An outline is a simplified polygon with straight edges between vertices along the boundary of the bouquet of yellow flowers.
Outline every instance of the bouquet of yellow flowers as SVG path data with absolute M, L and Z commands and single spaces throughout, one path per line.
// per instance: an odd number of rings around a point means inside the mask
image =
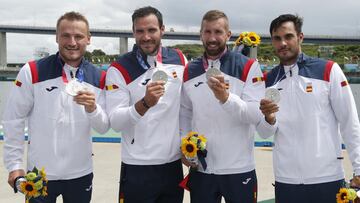
M 36 198 L 40 196 L 46 196 L 47 194 L 47 183 L 48 181 L 46 177 L 46 174 L 43 167 L 40 171 L 35 166 L 32 171 L 28 172 L 25 176 L 26 177 L 20 177 L 15 180 L 15 188 L 14 186 L 15 194 L 18 190 L 19 191 L 25 194 L 26 199 L 26 203 L 28 203 L 31 198 Z
M 246 31 L 241 33 L 235 42 L 235 46 L 240 46 L 242 43 L 245 46 L 250 46 L 254 47 L 260 44 L 261 40 L 259 35 L 255 32 L 248 32 Z
M 358 198 L 356 190 L 352 188 L 342 187 L 339 191 L 336 196 L 337 203 L 354 203 L 358 201 Z
M 185 136 L 187 137 L 182 138 L 181 143 L 181 150 L 187 160 L 196 164 L 199 160 L 204 170 L 206 170 L 206 166 L 205 158 L 207 153 L 206 146 L 206 142 L 207 142 L 206 138 L 202 135 L 200 135 L 196 132 L 191 131 Z
M 251 58 L 256 58 L 257 56 L 257 52 L 253 51 L 251 51 L 251 48 L 253 48 L 260 44 L 261 40 L 260 41 L 260 37 L 257 33 L 253 32 L 249 32 L 245 31 L 247 32 L 242 32 L 234 43 L 233 51 L 239 52 L 246 56 L 250 57 Z
M 205 159 L 206 155 L 207 155 L 206 144 L 207 141 L 204 135 L 199 135 L 199 133 L 191 131 L 181 140 L 181 150 L 186 159 L 191 162 L 197 165 L 199 161 L 200 162 L 203 169 L 206 170 L 207 166 Z M 187 185 L 189 179 L 189 175 L 188 175 L 180 182 L 179 186 L 187 190 L 190 190 Z M 196 166 L 195 168 L 190 168 L 190 170 L 197 170 Z

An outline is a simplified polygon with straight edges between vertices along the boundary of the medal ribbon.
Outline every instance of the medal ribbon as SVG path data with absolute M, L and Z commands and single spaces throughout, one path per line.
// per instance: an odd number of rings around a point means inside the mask
M 208 62 L 208 60 L 205 53 L 202 58 L 203 66 L 205 70 L 207 70 L 209 65 Z M 217 59 L 217 60 L 221 60 L 220 59 L 227 51 L 227 47 Z
M 140 49 L 137 49 L 136 56 L 137 59 L 139 63 L 142 67 L 143 69 L 147 70 L 151 67 L 147 66 L 150 64 L 148 64 L 144 61 L 142 56 L 140 52 Z M 162 49 L 160 45 L 158 52 L 156 56 L 155 66 L 156 66 L 156 62 L 158 62 L 162 63 Z M 146 57 L 148 57 L 147 54 Z
M 75 78 L 77 78 L 77 79 L 80 83 L 83 82 L 84 78 L 84 73 L 83 69 L 79 67 L 77 71 L 76 70 Z M 67 84 L 69 82 L 66 76 L 66 74 L 64 70 L 65 65 L 64 67 L 63 65 L 62 72 L 62 79 L 65 84 Z M 74 78 L 72 71 L 70 70 L 71 79 L 72 78 Z

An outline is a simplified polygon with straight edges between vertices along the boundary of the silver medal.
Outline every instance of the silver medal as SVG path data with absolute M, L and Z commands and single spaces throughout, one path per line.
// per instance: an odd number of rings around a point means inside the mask
M 166 83 L 168 80 L 168 76 L 166 72 L 161 70 L 157 70 L 159 71 L 154 72 L 152 76 L 152 81 L 164 81 Z
M 214 77 L 220 75 L 221 75 L 221 71 L 219 69 L 215 68 L 209 68 L 206 72 L 206 79 L 208 80 L 211 78 L 209 77 Z
M 280 101 L 280 91 L 278 89 L 274 88 L 268 88 L 267 90 L 266 88 L 265 94 L 265 98 L 272 101 L 272 102 L 277 103 Z
M 78 95 L 78 92 L 86 89 L 85 85 L 84 84 L 79 82 L 78 80 L 74 79 L 70 81 L 69 80 L 69 84 L 68 82 L 65 88 L 65 92 L 72 96 L 74 96 Z

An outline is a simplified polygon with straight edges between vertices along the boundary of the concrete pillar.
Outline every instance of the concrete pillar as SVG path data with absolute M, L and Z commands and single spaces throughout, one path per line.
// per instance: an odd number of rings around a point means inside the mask
M 7 65 L 7 56 L 6 39 L 6 33 L 4 32 L 0 32 L 0 68 L 5 68 Z
M 250 52 L 249 57 L 255 59 L 257 58 L 257 47 L 250 47 Z
M 126 37 L 120 37 L 120 55 L 124 54 L 128 52 L 128 38 Z

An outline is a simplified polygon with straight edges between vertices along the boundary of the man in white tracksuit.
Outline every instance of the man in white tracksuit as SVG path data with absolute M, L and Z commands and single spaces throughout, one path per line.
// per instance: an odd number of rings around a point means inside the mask
M 178 186 L 183 177 L 180 148 L 179 121 L 180 97 L 183 71 L 187 60 L 179 50 L 161 46 L 161 39 L 164 33 L 165 26 L 163 24 L 162 14 L 155 8 L 147 6 L 135 10 L 132 16 L 133 30 L 136 43 L 133 50 L 123 55 L 108 68 L 106 83 L 106 92 L 107 110 L 112 128 L 116 131 L 122 131 L 122 160 L 119 195 L 119 202 L 136 203 L 165 203 L 169 202 L 176 203 L 183 203 L 183 189 Z M 158 81 L 152 75 L 161 72 L 166 76 L 167 81 Z
M 301 46 L 304 36 L 301 30 L 303 19 L 290 14 L 284 14 L 273 20 L 270 27 L 270 31 L 275 52 L 280 59 L 280 65 L 271 70 L 266 76 L 266 88 L 276 88 L 280 93 L 280 101 L 277 105 L 269 100 L 261 100 L 261 110 L 267 114 L 275 112 L 272 108 L 278 106 L 279 110 L 276 114 L 277 128 L 274 139 L 275 144 L 273 152 L 273 159 L 275 178 L 275 190 L 276 202 L 281 203 L 309 203 L 313 202 L 327 203 L 336 202 L 336 195 L 344 181 L 344 171 L 342 165 L 342 137 L 345 143 L 355 174 L 352 184 L 359 187 L 358 181 L 360 173 L 360 128 L 356 106 L 351 90 L 346 78 L 338 64 L 331 61 L 306 56 L 301 50 Z
M 16 179 L 26 174 L 23 168 L 24 138 L 24 132 L 25 122 L 28 122 L 28 136 L 27 170 L 31 170 L 35 167 L 44 168 L 49 181 L 47 185 L 48 195 L 44 198 L 31 198 L 30 202 L 56 202 L 56 198 L 61 195 L 65 203 L 89 203 L 91 199 L 93 174 L 92 151 L 92 138 L 90 133 L 92 128 L 100 133 L 105 133 L 109 128 L 109 121 L 105 109 L 105 77 L 106 73 L 84 59 L 86 48 L 90 41 L 89 25 L 87 19 L 78 12 L 68 12 L 58 19 L 56 35 L 56 40 L 59 46 L 59 52 L 48 57 L 26 63 L 20 70 L 9 96 L 7 105 L 4 112 L 3 121 L 5 135 L 4 140 L 4 162 L 9 174 L 8 182 L 13 187 Z M 77 92 L 67 92 L 68 86 L 79 80 L 85 88 Z
M 225 46 L 231 35 L 227 16 L 221 11 L 213 10 L 206 13 L 202 19 L 200 35 L 205 49 L 204 56 L 190 62 L 185 69 L 182 95 L 180 125 L 183 135 L 193 130 L 207 137 L 207 155 L 206 159 L 207 167 L 204 171 L 200 164 L 197 171 L 191 170 L 188 185 L 192 203 L 218 203 L 223 196 L 227 202 L 256 202 L 257 194 L 257 183 L 254 158 L 254 132 L 256 128 L 260 134 L 265 133 L 273 133 L 274 126 L 270 125 L 275 120 L 265 120 L 259 109 L 259 101 L 264 95 L 265 86 L 259 64 L 256 60 L 250 59 L 238 52 L 231 51 Z M 214 75 L 207 81 L 206 76 L 208 71 L 215 71 L 211 69 L 218 69 L 222 74 Z

